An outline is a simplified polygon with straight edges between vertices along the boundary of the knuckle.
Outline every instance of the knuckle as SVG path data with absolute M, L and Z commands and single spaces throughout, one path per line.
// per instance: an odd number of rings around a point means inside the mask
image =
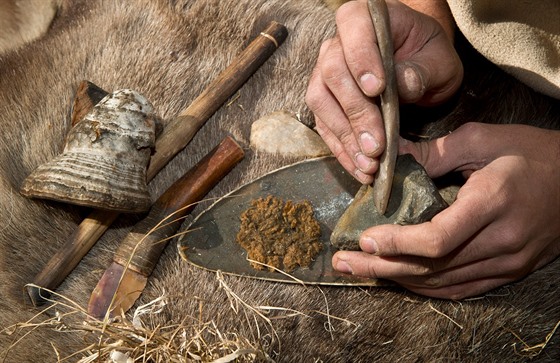
M 366 276 L 370 277 L 371 278 L 377 278 L 381 277 L 379 270 L 376 267 L 376 265 L 373 259 L 368 259 L 368 261 L 366 267 Z
M 418 145 L 419 157 L 419 163 L 421 164 L 428 169 L 429 169 L 429 165 L 431 165 L 430 155 L 431 155 L 430 147 L 431 143 L 427 142 L 421 142 L 416 145 Z
M 517 275 L 524 275 L 526 270 L 528 269 L 528 264 L 526 260 L 521 256 L 517 256 L 519 257 L 513 258 L 512 265 L 512 267 L 513 271 L 517 273 Z
M 313 111 L 316 105 L 318 99 L 317 94 L 317 92 L 313 86 L 311 82 L 310 83 L 304 97 L 304 101 L 309 108 Z
M 448 241 L 450 236 L 444 228 L 440 228 L 437 233 L 434 233 L 425 251 L 425 257 L 432 258 L 432 259 L 445 257 L 448 252 Z
M 346 152 L 342 146 L 343 145 L 341 145 L 337 143 L 333 143 L 332 145 L 329 145 L 329 149 L 330 148 L 333 155 L 336 159 L 339 159 L 345 156 L 346 156 Z
M 523 245 L 522 240 L 520 234 L 519 236 L 520 230 L 512 225 L 510 228 L 505 228 L 501 231 L 500 236 L 500 240 L 501 238 L 503 244 L 508 247 L 509 252 L 517 252 Z
M 352 1 L 348 2 L 346 2 L 339 7 L 336 12 L 335 17 L 336 24 L 339 25 L 344 23 L 348 21 L 353 18 L 354 13 L 357 3 L 358 2 Z
M 354 124 L 366 119 L 367 119 L 368 109 L 362 105 L 358 103 L 354 102 L 356 103 L 351 103 L 345 106 L 344 109 L 349 121 Z
M 489 131 L 487 126 L 481 123 L 475 122 L 468 122 L 460 127 L 461 131 L 465 133 L 468 137 L 471 143 L 480 144 L 485 144 L 488 140 Z
M 528 268 L 527 262 L 523 255 L 519 254 L 512 256 L 506 260 L 505 265 L 503 268 L 503 272 L 511 274 L 515 276 L 522 276 Z
M 316 118 L 315 123 L 315 129 L 320 136 L 324 139 L 327 135 L 328 131 L 328 129 L 324 123 L 318 118 Z
M 335 80 L 341 77 L 345 68 L 342 65 L 341 59 L 344 57 L 340 42 L 339 40 L 335 39 L 328 43 L 323 45 L 321 49 L 322 59 L 320 65 L 319 64 L 322 77 L 326 80 Z
M 512 227 L 513 228 L 507 228 L 502 232 L 500 237 L 504 248 L 504 253 L 515 253 L 521 251 L 525 246 L 525 240 L 521 234 L 520 236 L 521 231 L 516 228 Z
M 337 133 L 340 141 L 344 145 L 349 149 L 354 149 L 353 147 L 356 141 L 352 130 L 350 127 L 343 127 L 345 128 L 340 128 Z
M 322 65 L 321 70 L 321 74 L 324 81 L 331 89 L 342 88 L 346 86 L 346 79 L 350 76 L 347 76 L 345 67 L 341 67 L 341 62 L 338 61 L 336 55 L 326 57 Z
M 313 113 L 317 113 L 319 112 L 326 107 L 326 97 L 324 97 L 321 93 L 314 89 L 310 87 L 307 92 L 305 96 L 305 102 L 309 108 Z

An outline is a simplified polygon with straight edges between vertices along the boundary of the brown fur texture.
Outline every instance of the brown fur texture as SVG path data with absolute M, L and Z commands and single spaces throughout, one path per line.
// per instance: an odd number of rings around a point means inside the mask
M 246 159 L 212 191 L 210 197 L 218 197 L 264 173 L 294 161 L 255 153 L 247 147 L 251 122 L 268 113 L 283 110 L 299 114 L 302 121 L 312 126 L 313 120 L 303 101 L 306 85 L 322 41 L 334 33 L 333 13 L 321 1 L 249 0 L 139 0 L 130 2 L 70 0 L 62 2 L 47 35 L 16 51 L 8 51 L 0 56 L 0 237 L 0 328 L 25 321 L 39 312 L 28 303 L 22 286 L 31 281 L 89 211 L 56 203 L 25 199 L 17 191 L 29 172 L 58 153 L 69 128 L 70 109 L 77 83 L 85 78 L 108 90 L 130 87 L 146 95 L 163 118 L 170 118 L 186 106 L 271 19 L 287 25 L 289 38 L 266 64 L 247 82 L 232 101 L 213 116 L 184 150 L 149 184 L 153 196 L 160 193 L 229 133 L 247 148 Z M 145 303 L 165 293 L 168 303 L 162 312 L 144 320 L 150 326 L 213 321 L 220 330 L 249 337 L 273 359 L 280 362 L 460 361 L 465 362 L 498 361 L 525 362 L 560 321 L 560 259 L 518 282 L 495 290 L 481 297 L 459 302 L 435 300 L 414 295 L 399 288 L 354 288 L 301 286 L 258 281 L 231 276 L 220 277 L 180 261 L 173 241 L 165 252 L 139 303 Z M 429 111 L 406 106 L 403 110 L 404 132 L 435 136 L 449 131 L 467 121 L 535 123 L 543 127 L 559 128 L 560 107 L 557 102 L 536 94 L 487 63 L 465 46 L 466 82 L 459 96 L 442 107 Z M 123 216 L 114 224 L 57 291 L 85 307 L 92 290 L 110 261 L 114 248 L 135 222 L 135 217 Z M 62 358 L 86 346 L 82 333 L 58 332 L 42 327 L 9 348 L 16 338 L 3 332 L 0 336 L 0 356 L 7 362 L 56 362 L 55 346 Z M 251 306 L 275 306 L 286 310 L 269 310 L 270 325 L 243 306 L 232 304 L 223 283 Z M 551 363 L 560 360 L 560 332 L 555 332 L 536 360 Z
M 19 47 L 45 34 L 56 13 L 59 0 L 3 0 L 0 4 L 0 53 L 12 49 Z

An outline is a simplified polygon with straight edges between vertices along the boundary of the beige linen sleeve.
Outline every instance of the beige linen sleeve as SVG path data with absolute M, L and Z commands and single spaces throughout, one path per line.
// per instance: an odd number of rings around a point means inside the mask
M 555 98 L 560 99 L 560 0 L 448 0 L 449 6 L 459 28 L 471 44 L 486 58 L 537 91 Z

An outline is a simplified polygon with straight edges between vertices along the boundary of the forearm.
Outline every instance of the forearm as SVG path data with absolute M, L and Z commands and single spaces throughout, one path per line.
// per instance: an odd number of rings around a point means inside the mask
M 404 4 L 417 11 L 432 17 L 440 23 L 444 30 L 451 40 L 454 40 L 455 24 L 452 14 L 446 1 L 444 0 L 399 0 Z

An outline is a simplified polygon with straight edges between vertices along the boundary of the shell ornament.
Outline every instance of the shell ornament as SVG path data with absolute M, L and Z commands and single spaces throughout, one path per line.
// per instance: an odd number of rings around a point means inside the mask
M 153 107 L 145 97 L 133 90 L 122 89 L 106 96 L 80 121 L 70 130 L 63 153 L 47 163 L 40 166 L 26 178 L 21 188 L 21 193 L 28 197 L 47 199 L 96 208 L 128 212 L 140 212 L 149 210 L 151 201 L 146 182 L 146 170 L 156 138 L 157 118 L 153 116 Z

